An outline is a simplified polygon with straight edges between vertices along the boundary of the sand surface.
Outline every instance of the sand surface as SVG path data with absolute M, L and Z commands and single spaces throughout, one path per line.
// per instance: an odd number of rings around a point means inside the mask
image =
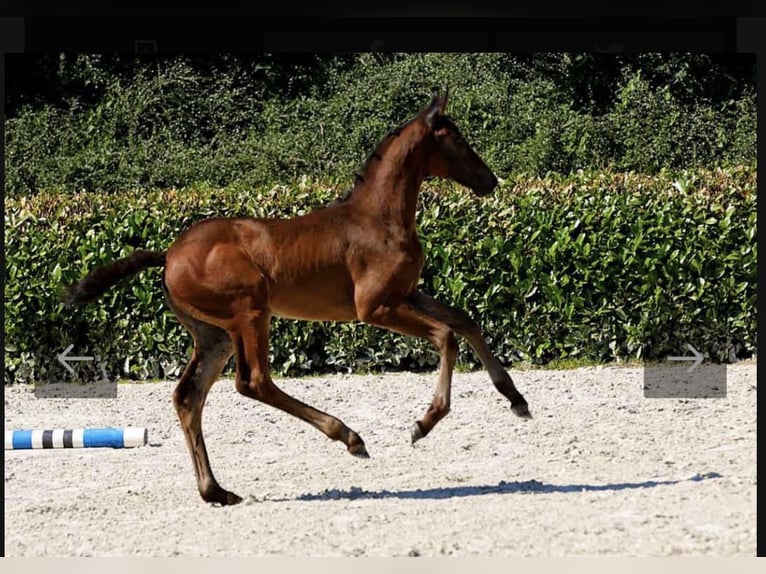
M 213 470 L 221 485 L 245 498 L 243 504 L 214 508 L 198 496 L 190 459 L 171 400 L 174 382 L 119 384 L 117 398 L 36 398 L 28 386 L 5 386 L 5 429 L 144 426 L 148 429 L 148 445 L 131 449 L 106 448 L 5 451 L 5 556 L 443 556 L 699 555 L 754 556 L 756 548 L 756 363 L 752 362 L 728 366 L 728 393 L 721 399 L 645 399 L 641 368 L 600 367 L 558 371 L 510 371 L 535 416 L 528 423 L 512 415 L 509 403 L 495 391 L 485 372 L 455 373 L 451 414 L 414 447 L 410 444 L 409 427 L 424 414 L 435 386 L 435 374 L 340 375 L 276 381 L 288 393 L 338 417 L 363 437 L 372 458 L 361 461 L 302 421 L 237 394 L 232 381 L 220 380 L 209 394 L 203 424 Z

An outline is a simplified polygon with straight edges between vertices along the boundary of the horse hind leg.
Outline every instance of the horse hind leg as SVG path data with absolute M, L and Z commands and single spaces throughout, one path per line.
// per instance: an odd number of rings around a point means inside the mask
M 192 357 L 182 375 L 173 395 L 173 400 L 193 463 L 199 491 L 201 496 L 206 502 L 229 505 L 241 502 L 242 498 L 231 492 L 224 490 L 217 482 L 211 469 L 201 427 L 202 413 L 208 392 L 233 353 L 233 347 L 228 333 L 221 328 L 199 321 L 177 311 L 179 318 L 193 336 L 195 343 Z
M 274 384 L 269 371 L 268 359 L 270 314 L 264 310 L 256 313 L 242 325 L 238 332 L 232 334 L 232 338 L 235 342 L 237 367 L 236 389 L 242 394 L 284 411 L 307 422 L 324 433 L 328 438 L 343 442 L 350 454 L 360 458 L 369 458 L 364 442 L 358 434 L 349 428 L 339 419 L 305 404 L 286 393 Z

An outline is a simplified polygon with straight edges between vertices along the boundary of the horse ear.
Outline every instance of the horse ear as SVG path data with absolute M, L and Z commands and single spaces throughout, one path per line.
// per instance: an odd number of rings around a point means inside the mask
M 443 95 L 439 95 L 438 89 L 434 91 L 431 102 L 426 110 L 425 117 L 426 122 L 429 128 L 433 128 L 437 117 L 444 115 L 448 97 L 448 87 Z

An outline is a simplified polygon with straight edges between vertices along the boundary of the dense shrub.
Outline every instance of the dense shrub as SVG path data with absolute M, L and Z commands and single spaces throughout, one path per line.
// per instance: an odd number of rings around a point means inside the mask
M 269 55 L 133 59 L 125 56 L 60 55 L 9 55 L 6 139 L 6 196 L 20 197 L 44 190 L 115 192 L 206 184 L 214 186 L 291 184 L 303 175 L 322 181 L 345 181 L 386 131 L 407 120 L 427 102 L 433 87 L 449 85 L 452 95 L 449 111 L 468 138 L 502 177 L 606 168 L 654 173 L 662 169 L 708 168 L 755 163 L 756 106 L 754 77 L 749 78 L 747 56 L 728 63 L 705 55 L 439 54 L 376 54 L 280 56 Z
M 465 308 L 483 326 L 490 345 L 505 364 L 521 359 L 537 364 L 568 357 L 605 361 L 628 358 L 654 358 L 685 351 L 687 341 L 716 360 L 726 360 L 730 351 L 746 357 L 755 351 L 757 287 L 756 268 L 756 171 L 752 166 L 722 170 L 663 171 L 653 176 L 624 172 L 581 172 L 566 176 L 508 178 L 493 196 L 479 200 L 464 189 L 442 183 L 426 185 L 420 197 L 419 228 L 427 258 L 421 288 L 449 304 Z M 235 185 L 222 189 L 202 186 L 151 192 L 43 194 L 5 201 L 5 383 L 67 378 L 54 356 L 72 342 L 76 353 L 97 355 L 111 374 L 137 378 L 177 375 L 189 354 L 191 339 L 164 306 L 158 270 L 150 270 L 110 290 L 101 300 L 83 308 L 65 308 L 58 300 L 59 289 L 94 269 L 139 248 L 165 250 L 179 233 L 194 222 L 212 216 L 295 216 L 342 195 L 342 186 L 318 184 L 306 179 L 292 187 Z M 360 325 L 274 320 L 270 360 L 277 372 L 294 374 L 355 369 L 434 368 L 439 359 L 428 343 Z M 460 361 L 476 366 L 475 356 L 463 352 Z

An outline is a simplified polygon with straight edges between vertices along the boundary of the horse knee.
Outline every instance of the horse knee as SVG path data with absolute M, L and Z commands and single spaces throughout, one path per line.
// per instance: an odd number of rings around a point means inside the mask
M 272 383 L 266 374 L 261 371 L 253 370 L 246 379 L 238 373 L 235 384 L 237 391 L 241 394 L 247 397 L 263 402 L 268 402 L 268 397 L 272 395 Z
M 438 348 L 443 354 L 456 355 L 458 350 L 458 341 L 454 331 L 450 328 L 448 328 L 437 334 L 435 343 Z
M 454 331 L 450 329 L 449 333 L 445 342 L 445 347 L 450 351 L 457 352 L 459 346 L 457 337 Z

